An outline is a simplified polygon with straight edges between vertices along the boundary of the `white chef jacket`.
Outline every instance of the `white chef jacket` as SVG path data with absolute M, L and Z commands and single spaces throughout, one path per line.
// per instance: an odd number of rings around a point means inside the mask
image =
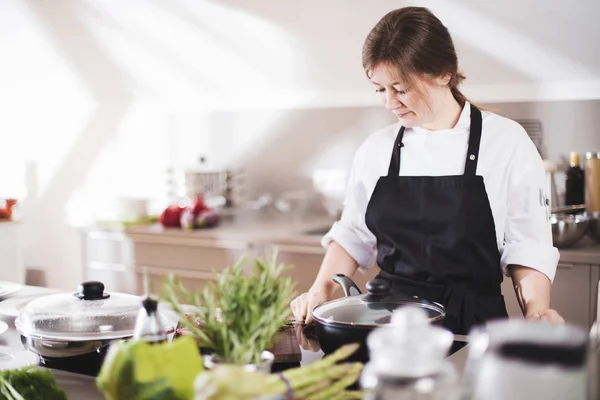
M 501 270 L 507 276 L 507 266 L 513 264 L 525 266 L 538 270 L 553 281 L 559 258 L 558 250 L 553 246 L 549 208 L 546 204 L 547 193 L 545 172 L 540 155 L 524 129 L 517 122 L 487 111 L 482 111 L 482 134 L 477 167 L 477 175 L 482 175 L 494 220 L 498 248 L 501 255 Z M 347 189 L 342 216 L 322 239 L 322 246 L 327 247 L 332 240 L 344 248 L 361 267 L 370 269 L 376 262 L 376 238 L 366 226 L 365 215 L 368 203 L 380 176 L 387 175 L 395 139 L 400 128 L 399 122 L 371 134 L 356 151 Z M 432 131 L 417 127 L 405 129 L 399 176 L 435 176 L 460 175 L 464 173 L 470 128 L 470 106 L 466 102 L 455 128 Z

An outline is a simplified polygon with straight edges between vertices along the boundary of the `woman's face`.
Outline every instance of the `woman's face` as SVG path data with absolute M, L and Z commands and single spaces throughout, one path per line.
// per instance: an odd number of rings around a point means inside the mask
M 430 125 L 434 125 L 439 113 L 441 103 L 443 105 L 449 89 L 444 83 L 445 79 L 441 78 L 431 79 L 415 76 L 410 84 L 400 80 L 394 69 L 385 64 L 380 64 L 371 70 L 370 79 L 386 108 L 397 116 L 403 126 L 408 127 L 426 127 Z

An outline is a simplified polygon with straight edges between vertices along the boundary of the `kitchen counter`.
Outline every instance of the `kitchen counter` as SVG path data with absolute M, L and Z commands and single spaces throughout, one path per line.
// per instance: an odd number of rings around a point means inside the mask
M 139 235 L 158 235 L 184 238 L 188 237 L 202 239 L 248 240 L 257 241 L 268 239 L 274 237 L 279 238 L 290 237 L 298 239 L 306 238 L 312 241 L 319 240 L 323 233 L 330 228 L 333 222 L 330 217 L 319 215 L 307 215 L 301 218 L 295 218 L 288 216 L 281 216 L 266 214 L 261 216 L 250 216 L 234 219 L 224 218 L 218 227 L 206 229 L 188 230 L 173 228 L 164 228 L 159 224 L 140 226 L 126 228 L 122 231 L 130 236 Z
M 171 240 L 202 240 L 268 242 L 273 241 L 280 243 L 313 246 L 320 246 L 321 239 L 331 226 L 333 222 L 331 218 L 323 215 L 311 215 L 301 218 L 295 218 L 267 214 L 263 216 L 253 216 L 232 220 L 225 219 L 221 225 L 215 228 L 190 231 L 174 228 L 164 228 L 159 224 L 133 227 L 122 229 L 123 233 L 135 239 L 141 239 L 157 236 L 167 238 Z M 559 249 L 561 263 L 580 265 L 585 264 L 600 265 L 600 244 L 586 236 L 574 247 Z
M 592 239 L 586 236 L 574 246 L 569 248 L 559 249 L 561 263 L 584 264 L 600 265 L 600 243 L 596 242 Z
M 104 400 L 103 395 L 96 389 L 94 377 L 55 369 L 51 370 L 57 381 L 58 385 L 66 391 L 69 399 Z M 23 349 L 19 333 L 15 330 L 14 323 L 15 318 L 8 316 L 0 315 L 0 319 L 9 325 L 9 329 L 0 335 L 0 345 L 10 347 L 19 350 Z M 468 351 L 465 347 L 448 358 L 454 365 L 459 373 L 463 371 Z M 38 294 L 49 294 L 55 292 L 45 288 L 27 286 L 10 297 L 23 297 Z M 307 365 L 323 357 L 322 351 L 313 351 L 306 349 L 301 349 L 302 353 L 302 360 L 301 365 Z

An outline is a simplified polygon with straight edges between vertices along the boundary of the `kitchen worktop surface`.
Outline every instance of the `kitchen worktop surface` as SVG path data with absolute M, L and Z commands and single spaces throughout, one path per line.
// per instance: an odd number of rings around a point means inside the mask
M 67 393 L 69 399 L 104 400 L 103 395 L 96 389 L 94 377 L 55 369 L 51 369 L 58 383 Z M 14 327 L 14 317 L 4 315 L 0 315 L 0 320 L 5 322 L 9 325 L 9 329 L 0 335 L 0 346 L 5 346 L 19 350 L 23 349 L 23 345 L 19 334 Z M 31 296 L 37 294 L 48 294 L 56 292 L 45 288 L 26 286 L 9 298 L 24 297 Z M 466 346 L 448 358 L 460 373 L 463 371 L 468 351 Z M 323 357 L 323 353 L 319 350 L 301 348 L 302 358 L 301 365 L 306 365 Z
M 174 228 L 164 228 L 159 224 L 139 226 L 122 229 L 121 231 L 135 240 L 139 240 L 153 236 L 167 237 L 172 240 L 177 238 L 199 240 L 230 240 L 264 242 L 274 241 L 280 243 L 320 246 L 321 239 L 331 226 L 333 221 L 330 217 L 322 215 L 305 215 L 296 217 L 268 214 L 223 219 L 221 225 L 215 228 L 190 231 Z M 561 263 L 584 264 L 600 265 L 600 244 L 586 236 L 573 247 L 559 249 Z
M 600 265 L 600 243 L 596 242 L 587 236 L 582 239 L 574 246 L 569 248 L 559 249 L 561 263 L 586 264 L 591 264 Z
M 176 228 L 165 228 L 158 224 L 143 225 L 124 228 L 107 227 L 97 226 L 86 228 L 88 230 L 118 232 L 125 234 L 135 240 L 159 240 L 163 238 L 170 241 L 175 240 L 202 240 L 264 242 L 276 240 L 276 241 L 300 244 L 315 245 L 319 246 L 322 237 L 329 229 L 334 221 L 328 216 L 311 214 L 299 217 L 266 214 L 261 216 L 254 215 L 232 218 L 224 217 L 219 225 L 215 228 L 191 230 Z

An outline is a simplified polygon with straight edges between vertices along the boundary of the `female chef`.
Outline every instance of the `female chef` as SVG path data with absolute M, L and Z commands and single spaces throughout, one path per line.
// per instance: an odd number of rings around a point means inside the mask
M 342 217 L 322 239 L 327 251 L 316 279 L 308 292 L 297 297 L 291 305 L 295 318 L 310 323 L 312 308 L 332 298 L 337 285 L 330 279 L 333 274 L 340 273 L 352 276 L 358 267 L 371 268 L 375 262 L 381 271 L 378 277 L 389 281 L 394 292 L 415 295 L 443 304 L 446 308 L 445 326 L 456 334 L 467 334 L 472 326 L 496 318 L 508 317 L 500 287 L 504 274 L 512 276 L 517 297 L 526 318 L 563 323 L 562 317 L 549 307 L 551 282 L 554 277 L 559 257 L 558 251 L 553 246 L 545 193 L 545 174 L 541 158 L 526 132 L 518 123 L 488 111 L 482 111 L 467 100 L 458 87 L 464 77 L 458 70 L 457 55 L 448 29 L 427 8 L 407 7 L 392 11 L 383 17 L 369 33 L 363 46 L 362 61 L 367 77 L 387 109 L 398 117 L 398 122 L 369 136 L 356 152 L 348 187 Z

